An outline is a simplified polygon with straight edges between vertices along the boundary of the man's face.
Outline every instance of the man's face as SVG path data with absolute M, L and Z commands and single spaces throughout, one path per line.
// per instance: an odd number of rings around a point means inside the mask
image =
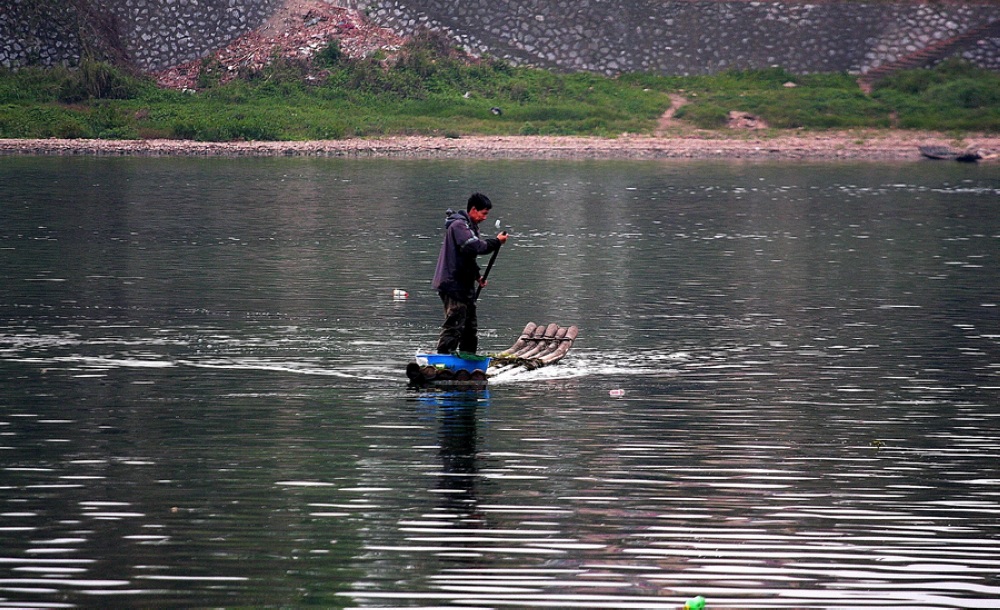
M 473 207 L 468 213 L 470 218 L 474 223 L 479 224 L 486 220 L 489 214 L 490 210 L 488 209 L 484 209 L 480 210 Z

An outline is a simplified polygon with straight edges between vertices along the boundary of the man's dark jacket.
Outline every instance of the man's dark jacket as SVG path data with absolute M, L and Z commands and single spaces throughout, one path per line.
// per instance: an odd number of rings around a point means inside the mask
M 445 225 L 446 234 L 439 255 L 432 286 L 440 292 L 469 303 L 475 301 L 480 271 L 476 260 L 477 256 L 495 251 L 501 246 L 500 241 L 495 237 L 480 238 L 478 225 L 474 223 L 465 211 L 455 211 L 448 209 Z

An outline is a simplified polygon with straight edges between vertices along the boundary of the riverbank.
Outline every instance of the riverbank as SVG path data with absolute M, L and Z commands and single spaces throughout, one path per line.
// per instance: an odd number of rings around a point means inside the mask
M 0 139 L 0 155 L 129 156 L 158 157 L 184 156 L 195 157 L 345 157 L 512 159 L 660 159 L 833 160 L 904 161 L 923 159 L 917 147 L 928 145 L 948 146 L 956 150 L 975 150 L 984 156 L 987 162 L 995 162 L 1000 151 L 1000 135 L 966 136 L 959 140 L 943 133 L 884 130 L 841 132 L 781 132 L 726 134 L 711 132 L 673 136 L 624 136 L 613 139 L 586 137 L 515 136 L 474 136 L 457 138 L 416 136 L 291 142 L 205 142 L 170 140 Z

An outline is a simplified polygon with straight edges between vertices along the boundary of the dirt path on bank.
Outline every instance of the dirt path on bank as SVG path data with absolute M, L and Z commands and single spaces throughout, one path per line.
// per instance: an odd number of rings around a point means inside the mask
M 525 136 L 483 136 L 454 138 L 417 136 L 294 142 L 201 142 L 174 140 L 63 140 L 57 139 L 23 140 L 0 139 L 0 155 L 178 156 L 257 157 L 278 156 L 439 158 L 602 159 L 697 159 L 922 161 L 918 146 L 941 145 L 959 150 L 976 149 L 986 157 L 981 163 L 1000 164 L 1000 135 L 967 136 L 960 141 L 941 133 L 898 131 L 807 132 L 777 132 L 770 130 L 739 133 L 701 132 L 669 137 L 629 136 L 614 138 Z
M 684 124 L 675 117 L 677 110 L 682 106 L 688 103 L 687 99 L 679 94 L 672 93 L 667 95 L 671 102 L 670 106 L 659 119 L 655 132 L 655 136 L 662 137 L 672 130 L 683 128 Z

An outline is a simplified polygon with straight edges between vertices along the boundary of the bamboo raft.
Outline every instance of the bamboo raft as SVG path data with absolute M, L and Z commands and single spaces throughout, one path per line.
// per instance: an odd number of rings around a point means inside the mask
M 568 352 L 579 334 L 577 326 L 561 327 L 554 323 L 544 326 L 528 323 L 520 336 L 511 347 L 494 356 L 490 370 L 491 376 L 516 368 L 535 369 L 560 361 Z
M 529 322 L 515 342 L 508 348 L 496 354 L 492 355 L 487 369 L 459 370 L 438 367 L 411 362 L 407 366 L 406 372 L 412 386 L 422 387 L 433 386 L 485 387 L 490 377 L 517 369 L 532 370 L 553 364 L 563 359 L 571 348 L 578 335 L 577 326 L 562 327 L 557 324 L 540 325 Z

